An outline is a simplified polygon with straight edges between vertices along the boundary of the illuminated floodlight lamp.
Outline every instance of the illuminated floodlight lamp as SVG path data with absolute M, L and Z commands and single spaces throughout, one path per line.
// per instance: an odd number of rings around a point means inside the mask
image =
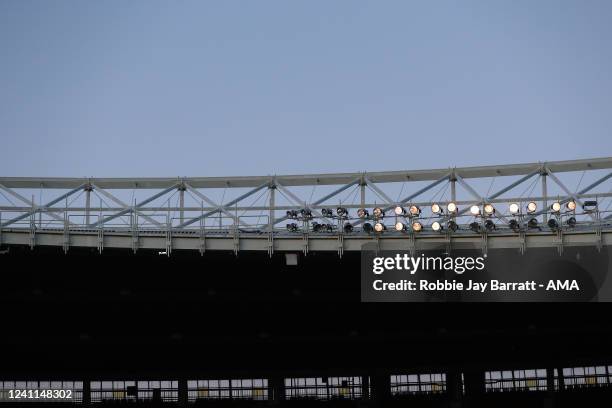
M 475 221 L 475 222 L 470 223 L 469 226 L 470 230 L 471 230 L 476 233 L 479 233 L 481 229 L 481 227 L 480 223 Z
M 433 214 L 442 214 L 442 209 L 440 205 L 436 203 L 433 203 L 431 206 L 431 210 Z
M 570 228 L 574 228 L 575 227 L 577 222 L 575 217 L 570 217 L 566 222 L 566 223 Z
M 576 202 L 573 200 L 571 200 L 567 202 L 566 205 L 567 210 L 571 211 L 575 211 L 576 207 Z
M 405 224 L 401 222 L 397 222 L 395 225 L 395 230 L 401 232 L 408 230 Z
M 343 228 L 345 233 L 352 233 L 354 228 L 352 224 L 350 222 L 346 222 L 348 223 L 345 223 Z
M 511 219 L 509 222 L 509 227 L 515 232 L 520 232 L 520 226 L 519 222 L 515 219 Z
M 336 210 L 337 215 L 340 217 L 347 217 L 348 215 L 348 209 L 344 207 L 338 207 Z
M 534 213 L 537 209 L 537 203 L 532 201 L 528 203 L 526 207 L 528 213 Z
M 369 215 L 368 209 L 360 208 L 357 212 L 359 218 L 367 218 Z
M 520 211 L 520 207 L 518 203 L 510 203 L 509 206 L 509 212 L 514 215 L 519 213 Z
M 557 220 L 553 218 L 550 218 L 547 223 L 548 227 L 552 230 L 556 230 L 559 229 L 559 225 Z
M 414 217 L 419 216 L 421 212 L 421 210 L 418 206 L 414 205 L 411 205 L 409 208 L 409 214 Z
M 555 202 L 553 202 L 550 207 L 552 212 L 557 213 L 559 213 L 561 209 L 561 203 L 557 201 Z
M 385 224 L 381 223 L 382 222 L 378 222 L 374 224 L 374 229 L 377 233 L 381 233 L 385 231 L 386 229 L 386 228 Z
M 412 229 L 414 232 L 418 232 L 422 231 L 423 227 L 421 223 L 417 221 L 416 221 L 412 223 Z
M 385 214 L 384 210 L 382 208 L 378 207 L 377 207 L 373 209 L 373 214 L 375 218 L 384 218 Z
M 298 225 L 295 223 L 290 223 L 286 225 L 287 230 L 290 232 L 297 232 L 299 229 Z
M 443 229 L 442 225 L 437 221 L 436 221 L 432 223 L 431 227 L 433 231 L 438 232 L 442 231 Z
M 492 231 L 496 229 L 496 225 L 495 224 L 492 220 L 488 219 L 487 219 L 484 224 L 484 225 L 487 230 L 488 231 Z
M 527 224 L 528 228 L 532 229 L 539 228 L 538 225 L 538 221 L 536 218 L 532 218 L 530 219 L 529 219 Z
M 396 206 L 394 210 L 394 211 L 397 216 L 401 216 L 405 214 L 406 213 L 405 209 L 401 206 Z
M 484 205 L 483 210 L 484 208 L 484 213 L 489 216 L 493 215 L 495 213 L 495 209 L 493 205 L 489 203 L 488 203 Z
M 447 209 L 449 213 L 453 213 L 457 212 L 458 209 L 456 203 L 452 202 L 449 202 L 447 205 Z
M 454 232 L 456 232 L 459 228 L 458 224 L 454 221 L 450 220 L 447 224 L 448 229 Z
M 363 231 L 369 234 L 370 233 L 373 231 L 373 227 L 371 223 L 364 223 L 363 226 Z
M 480 213 L 480 207 L 477 205 L 472 205 L 470 208 L 470 213 L 475 216 L 478 216 Z

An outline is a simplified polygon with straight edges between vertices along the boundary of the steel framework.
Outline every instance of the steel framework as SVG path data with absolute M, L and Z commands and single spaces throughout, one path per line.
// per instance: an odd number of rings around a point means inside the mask
M 94 247 L 101 251 L 106 247 L 158 249 L 170 255 L 173 249 L 210 250 L 264 250 L 271 254 L 275 251 L 337 251 L 340 257 L 345 250 L 360 250 L 364 244 L 375 243 L 378 248 L 415 250 L 443 245 L 450 249 L 477 245 L 486 253 L 489 248 L 517 247 L 522 253 L 529 247 L 556 247 L 561 254 L 565 245 L 612 245 L 612 187 L 612 157 L 581 160 L 490 166 L 404 171 L 272 176 L 145 178 L 50 178 L 0 177 L 0 245 L 60 245 L 66 252 L 72 246 Z M 445 207 L 451 201 L 458 206 L 458 211 L 435 214 L 428 209 L 433 202 Z M 470 207 L 492 204 L 496 211 L 488 216 L 470 214 Z M 407 208 L 414 204 L 422 209 L 418 217 L 395 213 L 395 207 Z M 445 228 L 451 220 L 458 228 L 433 231 L 430 226 L 436 221 Z M 522 211 L 518 214 L 510 214 L 508 203 L 517 203 Z M 527 202 L 535 202 L 538 209 L 528 214 L 524 209 Z M 417 219 L 424 227 L 422 231 L 416 232 L 409 226 Z M 370 228 L 375 222 L 388 227 L 379 233 Z M 375 218 L 372 208 L 380 208 L 387 216 Z M 367 209 L 371 215 L 358 218 L 356 209 Z M 564 210 L 550 211 L 550 203 L 560 203 Z M 399 232 L 393 228 L 397 222 L 409 227 Z M 574 210 L 565 210 L 568 201 L 577 204 Z M 318 199 L 313 195 L 317 189 L 321 191 Z M 556 226 L 548 226 L 551 219 L 556 221 Z M 517 221 L 513 229 L 509 224 L 510 220 Z M 338 208 L 344 209 L 347 213 L 337 213 Z M 538 225 L 529 224 L 533 217 Z

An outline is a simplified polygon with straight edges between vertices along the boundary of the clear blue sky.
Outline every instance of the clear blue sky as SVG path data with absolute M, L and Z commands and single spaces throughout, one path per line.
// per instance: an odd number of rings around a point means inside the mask
M 463 2 L 251 1 L 46 1 L 0 0 L 0 176 L 182 176 L 280 174 L 287 173 L 407 169 L 568 159 L 612 155 L 612 1 L 467 1 Z

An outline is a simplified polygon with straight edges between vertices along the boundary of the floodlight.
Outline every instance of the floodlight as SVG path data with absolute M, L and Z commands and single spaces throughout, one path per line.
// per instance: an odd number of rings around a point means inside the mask
M 386 230 L 386 228 L 385 224 L 378 222 L 374 225 L 374 230 L 379 233 L 381 233 Z
M 475 222 L 470 223 L 469 226 L 470 230 L 471 230 L 474 232 L 479 233 L 481 229 L 481 227 L 480 223 L 475 221 Z
M 480 213 L 480 207 L 477 205 L 472 205 L 470 208 L 470 213 L 475 216 L 478 216 Z
M 457 208 L 458 210 L 456 203 L 452 202 L 449 202 L 447 205 L 447 209 L 449 213 L 453 213 L 457 212 Z
M 323 208 L 321 211 L 322 215 L 325 217 L 333 217 L 333 211 L 331 209 L 327 208 Z
M 520 230 L 520 226 L 519 222 L 515 219 L 511 219 L 509 222 L 509 227 L 515 232 L 519 232 Z
M 597 207 L 597 201 L 591 200 L 587 201 L 586 200 L 583 204 L 583 209 L 587 211 L 590 211 Z
M 290 219 L 296 219 L 298 216 L 298 212 L 295 210 L 288 210 L 286 213 L 286 217 Z
M 528 213 L 534 213 L 537 209 L 537 205 L 534 201 L 528 203 L 526 208 Z
M 566 203 L 566 208 L 570 211 L 574 211 L 576 208 L 576 202 L 572 200 L 571 200 Z
M 422 231 L 423 227 L 421 223 L 417 221 L 416 221 L 412 223 L 412 229 L 414 232 L 418 232 Z
M 559 225 L 556 219 L 554 218 L 550 218 L 547 223 L 549 228 L 553 230 L 557 230 L 559 227 Z
M 432 230 L 438 232 L 442 231 L 443 228 L 441 224 L 437 221 L 434 221 L 431 226 Z
M 318 222 L 313 222 L 312 224 L 312 228 L 314 232 L 321 232 L 324 227 L 324 224 L 316 223 Z
M 560 212 L 561 208 L 561 206 L 560 202 L 554 202 L 550 207 L 552 211 L 553 212 L 557 213 Z
M 409 212 L 411 216 L 416 216 L 420 215 L 421 211 L 419 207 L 415 205 L 411 205 L 409 208 Z
M 343 228 L 345 233 L 352 233 L 354 228 L 352 224 L 350 222 L 346 222 L 348 223 L 345 223 Z
M 520 211 L 520 207 L 518 203 L 510 203 L 509 206 L 509 212 L 512 214 L 518 214 Z
M 395 230 L 398 231 L 405 231 L 407 228 L 405 224 L 401 222 L 397 222 L 395 225 Z
M 299 229 L 298 225 L 295 223 L 290 223 L 286 225 L 287 230 L 291 232 L 297 232 Z
M 459 228 L 458 224 L 455 222 L 451 220 L 452 221 L 449 221 L 447 225 L 449 230 L 456 232 Z
M 401 206 L 396 206 L 394 210 L 395 214 L 399 216 L 401 216 L 405 214 L 405 209 Z
M 532 229 L 537 228 L 538 228 L 538 220 L 536 218 L 532 218 L 528 220 L 527 226 Z
M 385 214 L 383 209 L 379 207 L 375 207 L 373 211 L 373 214 L 375 218 L 384 218 Z
M 485 227 L 488 231 L 492 231 L 496 229 L 496 225 L 495 224 L 492 220 L 488 219 L 487 219 L 484 224 Z
M 368 209 L 360 208 L 357 212 L 359 218 L 367 218 L 369 215 Z
M 312 217 L 312 213 L 310 209 L 302 209 L 301 212 L 302 217 L 304 217 L 306 219 L 311 219 Z
M 436 214 L 440 214 L 442 213 L 442 209 L 439 204 L 435 203 L 434 202 L 431 206 L 431 209 L 432 213 Z
M 575 217 L 570 217 L 566 222 L 567 224 L 570 228 L 574 228 L 576 226 L 576 222 L 577 222 Z
M 373 231 L 373 228 L 372 224 L 368 223 L 364 223 L 363 226 L 363 231 L 369 234 L 370 233 Z
M 495 209 L 493 205 L 489 203 L 487 204 L 485 204 L 483 208 L 484 209 L 484 213 L 489 216 L 494 214 L 495 213 Z
M 348 216 L 348 209 L 344 207 L 338 207 L 336 210 L 337 215 L 340 217 L 344 217 Z

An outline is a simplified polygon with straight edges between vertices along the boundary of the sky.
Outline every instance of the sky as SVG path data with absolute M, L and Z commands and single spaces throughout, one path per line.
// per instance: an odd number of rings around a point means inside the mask
M 63 1 L 0 0 L 0 176 L 62 176 L 87 177 L 260 175 L 417 169 L 545 161 L 612 156 L 612 1 L 399 1 L 291 1 Z

